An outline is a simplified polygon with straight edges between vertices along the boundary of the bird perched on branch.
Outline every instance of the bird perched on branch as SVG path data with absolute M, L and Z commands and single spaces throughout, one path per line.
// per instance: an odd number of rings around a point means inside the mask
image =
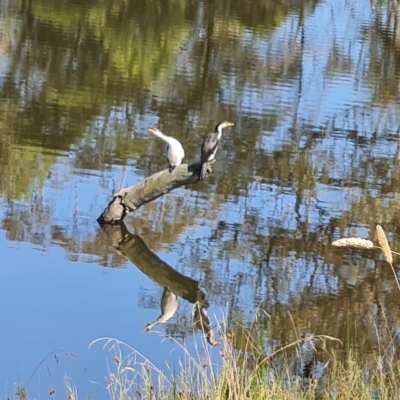
M 153 128 L 148 130 L 149 131 L 166 142 L 168 144 L 167 149 L 167 157 L 170 168 L 169 171 L 171 174 L 175 168 L 181 164 L 185 154 L 182 144 L 176 139 L 172 137 L 166 135 L 157 128 Z
M 222 136 L 222 129 L 230 126 L 234 126 L 234 123 L 228 122 L 229 121 L 224 121 L 217 124 L 214 132 L 209 134 L 203 143 L 201 150 L 201 161 L 202 165 L 199 180 L 203 180 L 207 174 L 207 163 L 211 161 L 215 158 L 216 153 L 218 149 L 219 142 Z

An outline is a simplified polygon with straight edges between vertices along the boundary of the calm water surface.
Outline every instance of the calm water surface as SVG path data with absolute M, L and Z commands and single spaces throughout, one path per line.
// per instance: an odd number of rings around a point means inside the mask
M 390 2 L 332 0 L 242 1 L 199 1 L 107 0 L 102 2 L 33 0 L 7 0 L 0 3 L 0 279 L 1 330 L 0 398 L 15 393 L 15 382 L 25 385 L 33 396 L 47 396 L 52 387 L 60 394 L 64 377 L 68 375 L 83 396 L 90 393 L 104 399 L 108 373 L 107 356 L 99 344 L 88 351 L 89 342 L 108 335 L 127 342 L 162 368 L 166 361 L 173 365 L 182 354 L 181 345 L 206 351 L 201 332 L 193 332 L 191 303 L 202 290 L 212 322 L 224 315 L 229 321 L 250 324 L 259 306 L 271 316 L 260 321 L 271 341 L 284 344 L 305 333 L 329 334 L 343 340 L 343 351 L 354 345 L 362 355 L 377 351 L 379 343 L 400 328 L 400 297 L 390 269 L 376 252 L 333 251 L 329 244 L 338 237 L 355 236 L 373 239 L 377 222 L 384 227 L 394 250 L 400 251 L 399 74 L 400 69 L 399 12 Z M 197 159 L 204 136 L 223 118 L 235 122 L 235 127 L 225 135 L 212 176 L 203 182 L 177 190 L 145 206 L 125 219 L 125 226 L 105 232 L 95 223 L 114 191 L 137 182 L 166 167 L 163 143 L 146 132 L 156 125 L 183 142 L 188 162 Z M 165 324 L 156 326 L 152 332 L 142 332 L 143 327 L 157 318 L 164 285 L 181 285 L 193 288 L 178 298 L 178 312 Z M 207 349 L 218 357 L 218 346 Z M 122 237 L 124 246 L 114 247 Z

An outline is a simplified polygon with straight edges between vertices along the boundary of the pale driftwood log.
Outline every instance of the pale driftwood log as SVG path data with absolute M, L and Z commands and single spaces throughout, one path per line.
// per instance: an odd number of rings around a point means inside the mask
M 143 205 L 175 189 L 188 184 L 198 183 L 201 169 L 201 163 L 197 162 L 190 164 L 182 164 L 174 169 L 172 173 L 167 169 L 159 172 L 148 177 L 143 181 L 133 186 L 119 190 L 114 196 L 106 208 L 98 219 L 99 224 L 114 224 L 120 222 L 130 212 L 134 211 Z M 209 165 L 208 169 L 211 173 L 211 166 Z

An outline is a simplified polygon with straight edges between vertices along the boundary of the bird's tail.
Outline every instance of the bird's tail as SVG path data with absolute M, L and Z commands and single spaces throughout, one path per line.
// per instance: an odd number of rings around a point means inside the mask
M 202 180 L 206 178 L 207 174 L 207 172 L 208 162 L 204 162 L 201 167 L 201 170 L 199 180 Z

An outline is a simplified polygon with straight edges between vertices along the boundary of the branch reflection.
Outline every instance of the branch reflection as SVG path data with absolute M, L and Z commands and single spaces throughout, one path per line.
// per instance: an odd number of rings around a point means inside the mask
M 129 231 L 124 223 L 115 225 L 101 225 L 102 230 L 106 233 L 112 245 L 118 252 L 130 261 L 156 284 L 164 288 L 160 303 L 161 309 L 161 315 L 153 322 L 147 324 L 142 330 L 149 331 L 159 324 L 165 323 L 174 316 L 178 308 L 178 303 L 177 296 L 191 303 L 194 304 L 193 321 L 194 328 L 203 331 L 209 344 L 216 345 L 219 343 L 214 339 L 214 333 L 206 309 L 210 306 L 205 294 L 199 287 L 199 282 L 188 277 L 180 273 L 165 262 L 149 249 L 140 236 L 133 234 Z

